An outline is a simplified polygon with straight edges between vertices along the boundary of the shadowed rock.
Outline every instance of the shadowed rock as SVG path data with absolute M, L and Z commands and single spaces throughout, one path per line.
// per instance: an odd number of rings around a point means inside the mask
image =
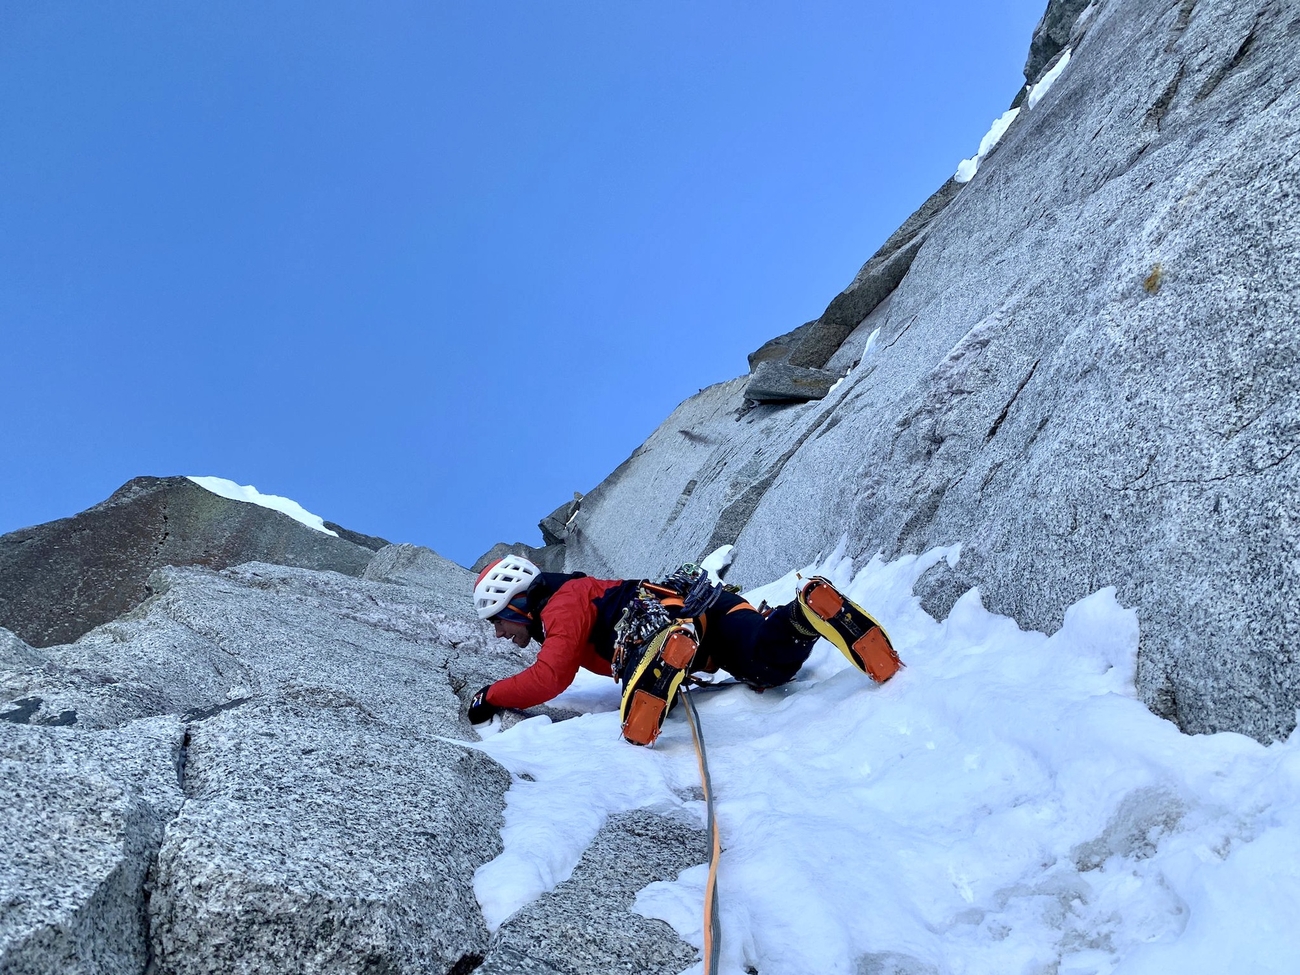
M 252 560 L 360 575 L 374 554 L 369 548 L 309 528 L 280 512 L 218 496 L 183 477 L 139 477 L 126 484 L 105 501 L 77 515 L 0 536 L 0 624 L 35 648 L 69 642 L 137 605 L 149 595 L 145 582 L 154 570 L 165 565 L 198 565 L 218 569 Z
M 827 370 L 797 367 L 782 361 L 766 361 L 759 364 L 745 389 L 745 398 L 757 402 L 799 402 L 824 398 L 834 384 L 841 376 Z
M 471 571 L 476 574 L 492 562 L 512 553 L 526 557 L 544 571 L 563 571 L 565 559 L 565 544 L 555 544 L 539 547 L 532 546 L 522 543 L 511 544 L 499 542 L 477 559 L 471 567 Z

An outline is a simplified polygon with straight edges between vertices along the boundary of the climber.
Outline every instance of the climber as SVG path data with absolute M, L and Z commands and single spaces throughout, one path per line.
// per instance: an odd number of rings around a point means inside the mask
M 594 579 L 582 573 L 548 573 L 521 556 L 508 555 L 488 565 L 479 575 L 472 595 L 478 616 L 493 623 L 496 637 L 509 640 L 523 650 L 534 638 L 542 645 L 535 662 L 520 673 L 484 687 L 472 699 L 467 715 L 474 725 L 487 721 L 503 709 L 525 709 L 549 700 L 568 688 L 580 667 L 618 680 L 623 686 L 621 714 L 624 736 L 636 744 L 652 743 L 683 679 L 693 671 L 715 672 L 720 668 L 758 690 L 792 681 L 820 635 L 830 638 L 859 668 L 869 643 L 871 663 L 884 651 L 873 677 L 883 681 L 899 666 L 882 628 L 823 579 L 810 579 L 793 602 L 762 613 L 728 588 L 715 584 L 696 566 L 687 566 L 663 582 Z

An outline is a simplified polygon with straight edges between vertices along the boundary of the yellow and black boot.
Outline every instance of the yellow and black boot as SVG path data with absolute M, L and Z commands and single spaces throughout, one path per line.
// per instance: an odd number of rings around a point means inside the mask
M 797 597 L 797 605 L 805 621 L 835 646 L 860 670 L 879 683 L 886 681 L 903 666 L 884 628 L 862 608 L 844 596 L 826 579 L 820 576 L 810 579 L 800 590 Z
M 678 689 L 687 675 L 698 648 L 694 626 L 689 622 L 677 621 L 661 629 L 640 648 L 640 658 L 627 662 L 623 684 L 620 718 L 623 737 L 632 744 L 651 745 L 657 737 L 668 712 L 675 703 Z

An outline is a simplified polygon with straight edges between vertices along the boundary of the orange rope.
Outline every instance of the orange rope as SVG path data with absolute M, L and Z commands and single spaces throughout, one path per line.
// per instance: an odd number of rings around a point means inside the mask
M 710 776 L 708 771 L 705 748 L 697 712 L 687 688 L 683 684 L 678 691 L 685 704 L 696 750 L 707 813 L 707 827 L 710 837 L 709 868 L 704 897 L 703 950 L 704 962 L 703 975 L 716 975 L 720 937 L 720 920 L 718 915 L 716 882 L 718 863 L 721 851 L 720 836 L 715 814 Z

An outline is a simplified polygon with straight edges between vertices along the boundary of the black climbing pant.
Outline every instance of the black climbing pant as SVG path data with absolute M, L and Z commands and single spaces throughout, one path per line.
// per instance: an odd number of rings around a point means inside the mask
M 757 687 L 774 687 L 792 680 L 808 657 L 817 638 L 801 635 L 794 628 L 791 614 L 799 611 L 793 603 L 778 607 L 765 616 L 736 594 L 728 592 L 721 595 L 700 621 L 700 654 L 696 659 L 695 669 L 706 669 L 703 657 L 707 657 L 707 668 L 721 667 L 740 680 Z

